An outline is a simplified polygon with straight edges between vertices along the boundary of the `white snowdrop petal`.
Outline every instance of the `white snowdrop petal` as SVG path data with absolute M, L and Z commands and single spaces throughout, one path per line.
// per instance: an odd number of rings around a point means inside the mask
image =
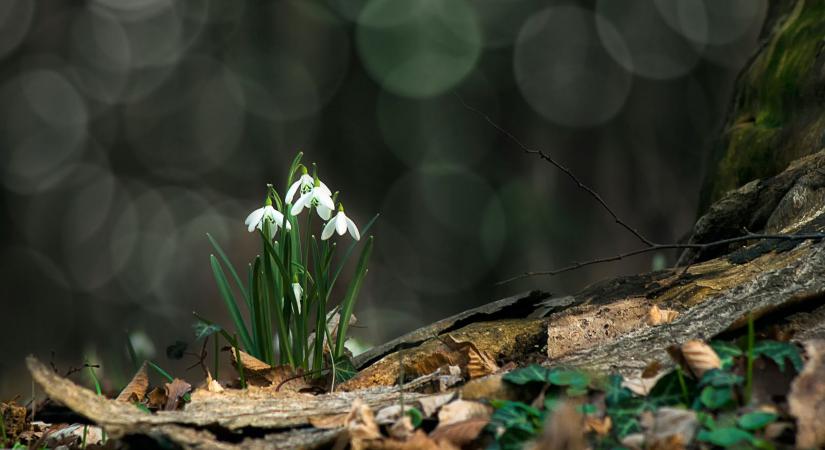
M 331 215 L 332 210 L 331 210 L 327 208 L 322 205 L 318 205 L 316 209 L 319 216 L 324 220 L 329 220 Z
M 339 235 L 343 235 L 347 230 L 347 219 L 345 215 L 342 211 L 339 211 L 334 220 L 335 222 L 335 226 L 336 230 Z
M 347 223 L 347 227 L 349 231 L 352 236 L 356 241 L 360 240 L 360 234 L 358 229 L 354 222 L 350 219 L 348 218 L 346 219 Z
M 301 179 L 298 179 L 300 180 L 294 182 L 290 187 L 287 192 L 285 197 L 284 200 L 286 203 L 291 203 L 296 193 L 301 186 L 302 184 Z
M 252 232 L 255 228 L 255 227 L 259 225 L 264 214 L 264 208 L 260 208 L 253 211 L 247 218 L 245 223 L 246 223 L 249 232 Z
M 331 198 L 332 197 L 319 189 L 314 190 L 316 200 L 317 198 L 320 204 L 330 209 L 331 210 L 335 209 L 335 205 Z
M 291 209 L 291 215 L 296 216 L 301 212 L 311 199 L 312 197 L 311 193 L 305 193 L 298 199 Z
M 321 239 L 325 240 L 329 239 L 332 235 L 335 229 L 335 221 L 333 220 L 327 223 L 324 228 L 322 232 Z

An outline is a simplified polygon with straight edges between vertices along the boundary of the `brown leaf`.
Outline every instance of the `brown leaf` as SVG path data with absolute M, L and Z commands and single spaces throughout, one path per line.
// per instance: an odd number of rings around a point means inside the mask
M 389 427 L 388 432 L 389 436 L 394 439 L 405 440 L 412 436 L 416 428 L 413 426 L 411 417 L 408 415 L 403 415 L 393 424 Z
M 488 421 L 493 409 L 481 402 L 462 400 L 456 400 L 441 407 L 438 413 L 439 423 L 437 429 L 454 423 L 465 422 L 469 420 L 480 420 Z
M 297 392 L 309 386 L 303 378 L 298 376 L 301 372 L 297 372 L 290 366 L 286 365 L 276 366 L 272 366 L 241 350 L 236 350 L 240 355 L 240 363 L 243 368 L 246 384 L 265 387 L 270 386 L 276 387 L 280 386 L 279 392 Z M 236 349 L 230 348 L 233 366 L 237 371 L 237 359 L 235 355 Z
M 677 449 L 684 448 L 686 444 L 692 441 L 699 425 L 697 416 L 694 411 L 679 408 L 663 407 L 656 410 L 652 418 L 652 424 L 648 423 L 644 425 L 646 432 L 646 441 L 651 443 L 652 446 L 661 449 Z
M 661 372 L 662 364 L 657 360 L 653 360 L 648 364 L 642 372 L 641 375 L 642 378 L 652 378 Z
M 218 381 L 211 377 L 211 373 L 207 370 L 207 377 L 205 385 L 206 391 L 214 393 L 219 393 L 224 391 L 224 389 Z
M 671 435 L 665 438 L 652 441 L 648 447 L 648 450 L 682 450 L 686 448 L 683 439 L 681 435 L 675 434 L 677 435 Z
M 425 433 L 421 430 L 416 430 L 407 440 L 395 439 L 382 439 L 367 441 L 365 449 L 376 450 L 457 450 L 457 448 L 448 441 L 436 441 L 432 439 Z
M 825 423 L 822 419 L 825 415 L 825 340 L 812 340 L 805 342 L 805 347 L 808 358 L 803 370 L 791 384 L 791 390 L 788 396 L 788 401 L 791 415 L 797 419 L 797 427 L 796 444 L 797 448 L 820 448 L 825 446 Z
M 148 408 L 158 410 L 163 409 L 167 402 L 167 396 L 165 390 L 161 388 L 157 387 L 149 392 L 146 397 L 146 404 Z
M 587 448 L 587 445 L 583 431 L 583 418 L 570 403 L 563 403 L 556 408 L 545 423 L 544 430 L 539 438 L 530 446 L 524 447 L 538 450 L 583 450 Z
M 660 309 L 657 305 L 653 305 L 648 312 L 648 324 L 652 326 L 656 326 L 669 323 L 673 321 L 678 317 L 679 313 L 674 310 Z
M 622 382 L 622 386 L 627 388 L 634 393 L 641 396 L 647 396 L 656 384 L 660 378 L 661 378 L 667 373 L 661 372 L 651 377 L 644 377 L 644 371 L 640 376 L 624 378 Z
M 184 395 L 191 391 L 191 385 L 180 379 L 176 378 L 170 383 L 165 383 L 166 404 L 163 409 L 167 411 L 176 410 L 181 402 Z
M 149 385 L 147 363 L 144 362 L 127 385 L 116 398 L 117 401 L 128 402 L 141 402 L 145 396 Z
M 460 353 L 463 361 L 467 363 L 462 364 L 465 368 L 469 379 L 479 378 L 497 372 L 499 368 L 493 357 L 486 352 L 480 349 L 472 342 L 466 341 L 460 342 L 448 334 L 442 341 L 451 349 Z
M 701 378 L 703 374 L 709 370 L 721 368 L 721 362 L 715 351 L 708 345 L 702 341 L 698 340 L 692 340 L 684 343 L 681 347 L 682 354 L 688 366 L 692 372 L 697 378 Z
M 372 409 L 359 398 L 356 398 L 353 402 L 350 410 L 345 419 L 348 439 L 353 450 L 367 449 L 365 441 L 375 439 L 379 439 L 381 436 L 378 426 L 375 421 Z
M 603 418 L 593 417 L 585 417 L 585 428 L 587 432 L 593 432 L 600 436 L 606 436 L 610 431 L 612 427 L 612 420 L 609 415 Z
M 489 422 L 489 418 L 474 418 L 470 419 L 451 423 L 444 425 L 440 423 L 438 427 L 430 433 L 430 438 L 437 442 L 446 441 L 458 447 L 464 447 L 476 440 Z
M 435 413 L 441 407 L 454 398 L 455 393 L 449 393 L 422 397 L 417 400 L 421 408 L 421 411 L 424 417 L 428 417 Z

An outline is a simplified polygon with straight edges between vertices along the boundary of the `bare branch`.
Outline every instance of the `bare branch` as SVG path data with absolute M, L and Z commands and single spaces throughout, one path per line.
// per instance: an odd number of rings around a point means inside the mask
M 556 167 L 568 176 L 578 187 L 586 192 L 598 202 L 601 206 L 614 220 L 617 224 L 624 228 L 636 237 L 643 243 L 649 246 L 656 246 L 656 244 L 644 236 L 637 230 L 618 217 L 611 207 L 609 207 L 600 195 L 591 188 L 583 183 L 571 170 L 557 161 L 549 154 L 541 150 L 531 148 L 523 143 L 511 133 L 502 127 L 486 114 L 478 109 L 467 104 L 457 92 L 453 93 L 465 108 L 477 114 L 486 120 L 489 124 L 515 144 L 521 148 L 524 153 L 535 155 Z
M 794 240 L 822 239 L 825 238 L 825 233 L 810 233 L 806 234 L 792 234 L 788 235 L 780 234 L 751 234 L 705 243 L 663 244 L 657 244 L 612 256 L 594 259 L 582 262 L 578 262 L 556 269 L 544 271 L 535 271 L 525 272 L 519 275 L 497 282 L 496 285 L 506 284 L 521 279 L 536 276 L 552 276 L 577 269 L 586 266 L 609 262 L 617 261 L 629 257 L 660 250 L 677 249 L 688 249 L 701 250 L 733 243 L 754 240 L 783 240 L 787 241 Z

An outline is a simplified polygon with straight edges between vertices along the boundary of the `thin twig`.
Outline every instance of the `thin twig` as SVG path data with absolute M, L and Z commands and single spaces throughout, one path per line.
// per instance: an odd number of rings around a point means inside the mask
M 607 204 L 600 195 L 591 188 L 583 183 L 571 170 L 554 159 L 550 154 L 538 149 L 530 148 L 510 132 L 505 129 L 486 114 L 478 109 L 467 104 L 464 100 L 457 92 L 453 92 L 457 98 L 465 108 L 477 114 L 483 118 L 494 128 L 522 149 L 523 152 L 535 155 L 553 165 L 567 175 L 578 187 L 586 192 L 598 202 L 601 206 L 613 219 L 617 224 L 624 228 L 645 244 L 652 247 L 658 244 L 656 244 L 644 236 L 637 230 L 628 224 L 617 215 Z
M 504 284 L 521 279 L 534 276 L 551 276 L 574 270 L 586 266 L 620 260 L 624 258 L 660 250 L 675 249 L 690 249 L 701 250 L 733 243 L 754 240 L 794 240 L 825 239 L 825 233 L 809 233 L 807 234 L 793 234 L 789 235 L 777 234 L 751 234 L 704 243 L 664 244 L 657 244 L 627 252 L 608 257 L 604 257 L 581 262 L 574 263 L 554 270 L 525 272 L 521 274 L 496 283 L 498 285 Z

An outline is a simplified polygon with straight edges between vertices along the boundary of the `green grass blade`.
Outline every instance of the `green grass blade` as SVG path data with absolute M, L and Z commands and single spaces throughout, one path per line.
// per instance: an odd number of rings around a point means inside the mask
M 236 302 L 234 295 L 231 290 L 227 279 L 217 259 L 214 255 L 210 255 L 210 260 L 214 276 L 221 295 L 229 311 L 235 325 L 240 334 L 244 346 L 248 351 L 253 352 L 254 346 Z
M 303 152 L 298 152 L 290 165 L 287 179 L 287 183 L 286 190 L 292 185 L 294 178 L 296 172 L 301 160 L 303 156 Z
M 247 290 L 241 280 L 234 266 L 228 258 L 225 252 L 213 237 L 208 232 L 206 236 L 221 259 L 223 263 L 228 269 L 243 297 L 249 304 L 249 296 Z
M 373 246 L 374 238 L 369 236 L 360 256 L 354 277 L 348 288 L 347 292 L 342 302 L 335 348 L 333 353 L 333 357 L 339 357 L 343 354 L 345 339 L 350 317 L 364 278 L 367 272 L 367 265 Z
M 170 374 L 153 362 L 151 361 L 147 361 L 147 364 L 152 368 L 159 374 L 166 379 L 171 383 L 174 379 Z
M 330 288 L 335 285 L 336 282 L 347 261 L 354 250 L 355 246 L 360 242 L 358 241 L 353 241 L 349 246 L 343 256 L 330 282 Z M 362 236 L 367 234 L 379 216 L 377 213 L 366 225 L 361 232 Z
M 283 288 L 290 285 L 289 276 L 282 262 L 279 258 L 276 250 L 268 239 L 264 238 L 264 262 L 265 278 L 267 282 L 270 294 L 270 299 L 275 301 L 275 314 L 278 325 L 279 340 L 282 353 L 282 359 L 285 355 L 287 360 L 294 368 L 294 361 L 289 342 L 289 331 L 284 314 L 283 302 L 279 302 L 280 294 L 285 293 L 293 298 L 292 290 Z M 276 279 L 280 278 L 280 291 L 276 288 Z M 279 271 L 281 276 L 277 277 Z
M 94 383 L 97 395 L 102 395 L 102 391 L 99 379 L 94 371 L 94 369 L 88 361 L 86 363 L 87 368 Z

